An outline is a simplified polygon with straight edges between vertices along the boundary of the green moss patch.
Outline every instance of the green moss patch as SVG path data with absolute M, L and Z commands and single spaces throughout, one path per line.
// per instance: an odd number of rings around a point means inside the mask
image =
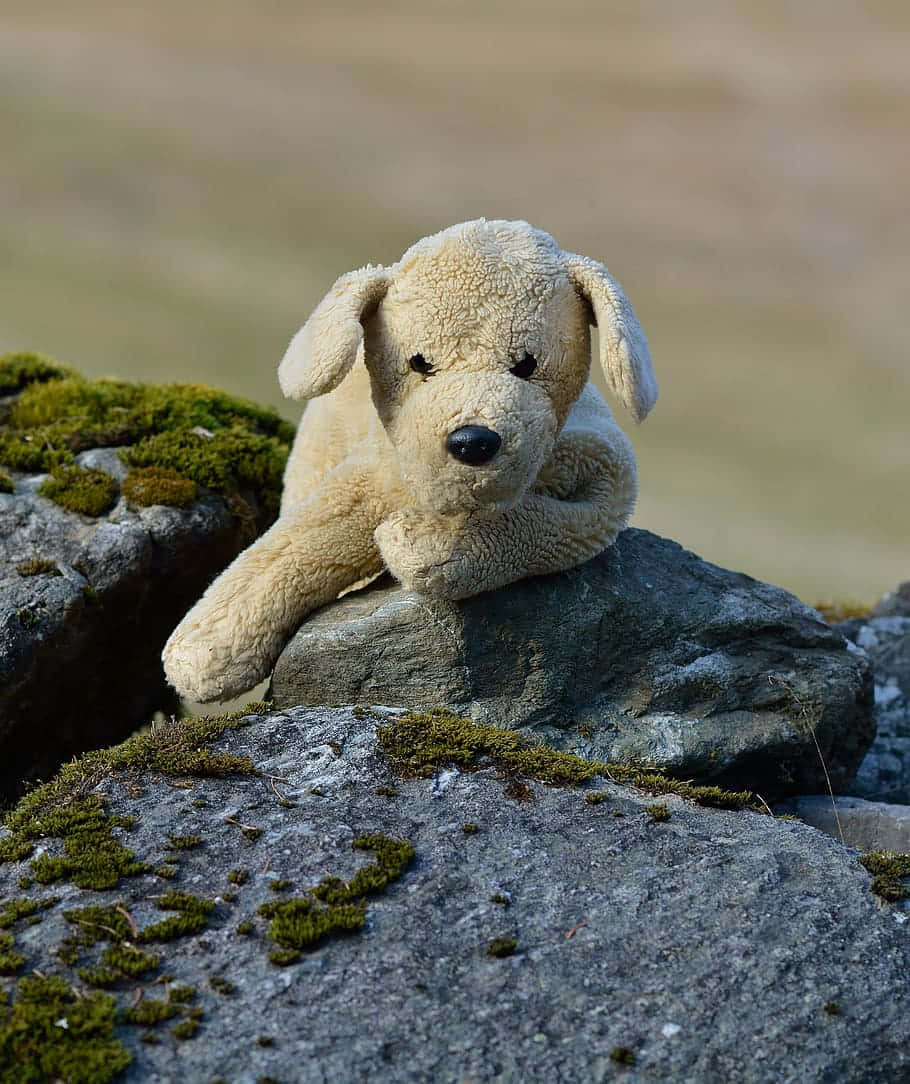
M 143 873 L 147 867 L 113 835 L 114 828 L 131 826 L 132 822 L 123 818 L 107 815 L 101 795 L 88 795 L 61 806 L 47 805 L 42 800 L 42 788 L 25 797 L 7 818 L 6 825 L 12 833 L 0 842 L 0 861 L 22 860 L 30 854 L 36 840 L 59 838 L 63 845 L 63 854 L 56 856 L 42 854 L 32 862 L 33 880 L 43 884 L 68 879 L 81 888 L 101 890 L 115 887 L 121 877 Z
M 79 997 L 60 977 L 25 977 L 19 982 L 16 1000 L 9 1006 L 0 1022 L 0 1083 L 11 1084 L 63 1080 L 71 1084 L 106 1084 L 126 1068 L 132 1062 L 130 1053 L 114 1034 L 117 1011 L 115 999 L 99 992 Z
M 153 1026 L 180 1014 L 182 1010 L 179 1005 L 162 999 L 145 998 L 136 1005 L 123 1010 L 120 1016 L 121 1023 L 142 1026 Z
M 198 848 L 202 843 L 202 837 L 198 835 L 174 836 L 168 835 L 168 847 L 177 850 L 188 850 Z
M 0 928 L 7 929 L 23 918 L 30 918 L 57 902 L 56 897 L 41 900 L 33 899 L 17 899 L 5 901 L 0 909 Z
M 35 900 L 23 899 L 6 901 L 0 909 L 0 974 L 10 975 L 16 973 L 24 964 L 26 960 L 24 955 L 14 950 L 14 936 L 7 931 L 16 923 L 24 919 L 30 922 L 41 921 L 38 912 L 57 903 L 56 897 L 43 900 Z
M 150 944 L 197 934 L 209 925 L 215 902 L 184 892 L 168 892 L 153 901 L 166 917 L 140 926 L 123 900 L 64 911 L 70 931 L 57 944 L 56 965 L 70 970 L 62 978 L 22 977 L 13 993 L 14 1002 L 0 1017 L 0 1084 L 6 1081 L 108 1081 L 119 1074 L 131 1058 L 112 1030 L 116 1024 L 149 1028 L 177 1016 L 175 1038 L 190 1039 L 199 1028 L 203 1010 L 184 1004 L 196 995 L 193 987 L 170 987 L 166 1002 L 146 997 L 128 1009 L 107 993 L 76 994 L 81 985 L 132 989 L 159 969 L 162 956 Z M 5 818 L 8 833 L 0 842 L 0 861 L 28 861 L 38 841 L 50 841 L 50 846 L 32 861 L 28 884 L 68 879 L 81 888 L 105 891 L 148 869 L 123 843 L 122 834 L 134 825 L 134 818 L 113 812 L 98 785 L 114 777 L 129 787 L 144 783 L 149 772 L 167 776 L 225 776 L 256 771 L 249 758 L 217 753 L 210 744 L 231 728 L 248 725 L 247 716 L 268 709 L 260 702 L 230 715 L 188 720 L 156 728 L 111 749 L 94 751 L 63 767 L 53 780 L 30 791 Z M 36 921 L 41 911 L 57 902 L 56 898 L 0 901 L 0 972 L 12 974 L 30 966 L 8 930 L 14 923 Z M 179 851 L 198 845 L 198 836 L 174 836 L 170 841 Z M 226 977 L 216 992 L 230 994 Z M 163 975 L 155 982 L 173 981 Z
M 64 917 L 74 931 L 62 942 L 59 952 L 62 961 L 71 966 L 76 963 L 82 950 L 90 947 L 99 942 L 124 942 L 132 935 L 132 928 L 128 912 L 122 902 L 114 905 L 96 905 L 65 911 Z
M 52 780 L 27 794 L 4 820 L 10 834 L 0 841 L 0 862 L 28 859 L 38 839 L 59 839 L 62 843 L 62 855 L 41 854 L 32 864 L 33 879 L 42 884 L 67 879 L 82 888 L 101 890 L 116 887 L 121 878 L 146 872 L 149 868 L 115 836 L 115 829 L 130 829 L 133 820 L 108 814 L 103 797 L 93 791 L 104 778 L 152 771 L 168 776 L 224 776 L 255 773 L 251 759 L 213 751 L 209 745 L 227 730 L 245 724 L 245 716 L 268 710 L 264 703 L 256 703 L 232 714 L 194 718 L 156 728 L 109 749 L 93 751 L 64 766 Z
M 635 1053 L 632 1049 L 626 1046 L 617 1046 L 612 1049 L 609 1056 L 611 1060 L 620 1065 L 630 1067 L 635 1065 L 637 1061 Z
M 513 955 L 517 949 L 517 940 L 513 938 L 497 938 L 489 942 L 486 951 L 487 955 L 498 958 L 503 958 Z
M 194 1009 L 189 1011 L 188 1016 L 172 1029 L 172 1033 L 178 1040 L 186 1040 L 192 1038 L 200 1026 L 203 1013 L 201 1009 Z
M 159 505 L 187 508 L 193 504 L 198 495 L 198 486 L 196 482 L 182 476 L 175 471 L 167 468 L 151 466 L 131 468 L 122 485 L 122 493 L 132 505 L 140 507 Z
M 78 976 L 88 985 L 105 987 L 128 983 L 134 985 L 160 966 L 160 957 L 137 947 L 132 941 L 143 938 L 125 905 L 118 903 L 109 905 L 97 905 L 63 912 L 73 931 L 61 944 L 57 957 L 64 966 L 74 967 L 82 954 L 101 941 L 107 944 L 94 966 L 78 968 Z M 195 1020 L 200 1014 L 198 1010 L 186 1008 L 184 1004 L 196 994 L 193 988 L 173 987 L 167 1000 L 149 998 L 117 1011 L 115 999 L 95 994 L 79 998 L 79 1004 L 105 1006 L 105 1020 L 123 1024 L 150 1027 L 177 1016 Z M 23 979 L 19 986 L 20 1002 L 27 1001 L 32 993 L 56 1006 L 59 994 L 70 989 L 61 978 L 53 978 L 50 986 L 31 987 L 32 979 Z M 37 1045 L 33 1049 L 20 1053 L 25 1059 L 22 1077 L 0 1075 L 0 1081 L 58 1079 L 56 1075 L 45 1076 L 40 1049 Z M 70 1013 L 57 1011 L 54 1024 L 72 1035 L 79 1024 Z M 159 903 L 205 910 L 194 897 L 182 897 L 177 900 L 162 899 Z M 105 1081 L 117 1074 L 93 1075 L 94 1069 L 82 1076 L 68 1074 L 58 1078 L 68 1080 Z M 48 906 L 56 900 L 26 901 L 34 907 Z M 4 1036 L 0 1041 L 0 1059 L 7 1049 Z M 117 1073 L 129 1062 L 118 1059 Z M 16 914 L 19 918 L 27 910 L 21 907 Z M 149 927 L 146 932 L 154 932 L 155 927 Z
M 754 795 L 747 791 L 737 792 L 673 779 L 653 769 L 586 760 L 578 756 L 531 744 L 517 732 L 476 724 L 441 707 L 426 712 L 405 714 L 390 724 L 376 728 L 379 745 L 402 776 L 427 778 L 450 766 L 471 770 L 494 766 L 507 776 L 532 778 L 549 785 L 580 786 L 599 776 L 654 794 L 675 794 L 701 805 L 730 809 L 756 808 Z
M 256 770 L 249 757 L 217 752 L 209 746 L 228 730 L 247 725 L 245 717 L 269 711 L 269 705 L 258 702 L 247 705 L 242 711 L 216 716 L 200 716 L 158 726 L 146 733 L 136 735 L 120 745 L 104 752 L 104 761 L 109 771 L 155 771 L 170 775 L 223 777 L 236 774 L 255 774 Z
M 39 558 L 35 558 L 18 563 L 16 567 L 17 572 L 20 576 L 29 577 L 44 574 L 48 574 L 58 576 L 62 575 L 57 565 L 53 560 Z
M 11 494 L 15 493 L 16 487 L 15 483 L 11 476 L 4 471 L 0 470 L 0 493 L 6 493 Z
M 53 469 L 50 477 L 39 486 L 38 493 L 70 511 L 97 517 L 109 510 L 117 500 L 118 490 L 116 481 L 104 471 L 76 466 L 57 465 Z
M 141 930 L 137 938 L 138 942 L 166 941 L 200 932 L 208 923 L 209 917 L 214 909 L 214 902 L 188 893 L 173 891 L 155 901 L 158 909 L 177 912 L 174 916 Z
M 124 461 L 134 467 L 160 466 L 225 495 L 246 488 L 262 493 L 268 514 L 275 514 L 280 502 L 280 491 L 287 450 L 274 439 L 232 428 L 206 437 L 192 431 L 181 431 L 157 434 L 122 452 Z
M 130 944 L 122 943 L 109 946 L 102 954 L 99 966 L 91 968 L 83 968 L 79 970 L 80 977 L 88 984 L 93 986 L 108 987 L 122 980 L 135 979 L 157 969 L 160 963 L 160 956 L 143 952 Z
M 70 368 L 59 364 L 46 355 L 31 351 L 20 351 L 3 354 L 0 358 L 0 397 L 14 394 L 33 384 L 41 384 L 74 376 L 75 372 Z
M 274 411 L 212 388 L 192 384 L 157 386 L 110 380 L 90 380 L 37 355 L 8 355 L 0 360 L 0 394 L 20 392 L 0 433 L 0 464 L 27 472 L 50 472 L 67 466 L 80 451 L 96 447 L 120 447 L 122 459 L 134 468 L 127 477 L 126 495 L 134 505 L 165 504 L 186 507 L 196 499 L 198 485 L 204 485 L 228 497 L 244 489 L 254 491 L 267 516 L 277 513 L 284 466 L 295 429 Z
M 270 920 L 268 934 L 281 948 L 270 953 L 270 960 L 279 966 L 295 962 L 304 950 L 312 949 L 330 935 L 358 932 L 362 927 L 367 914 L 366 897 L 378 893 L 403 874 L 415 854 L 413 848 L 408 842 L 375 834 L 356 838 L 353 845 L 357 849 L 372 851 L 376 857 L 375 862 L 359 870 L 348 883 L 337 877 L 325 877 L 308 896 L 264 904 L 257 910 L 260 915 Z
M 14 937 L 6 931 L 0 931 L 0 974 L 8 975 L 17 972 L 25 962 L 25 956 L 20 953 L 14 951 Z
M 904 878 L 910 878 L 910 854 L 883 850 L 878 850 L 861 855 L 860 862 L 874 877 L 870 887 L 871 891 L 888 902 L 896 902 L 910 897 L 910 889 L 904 882 Z

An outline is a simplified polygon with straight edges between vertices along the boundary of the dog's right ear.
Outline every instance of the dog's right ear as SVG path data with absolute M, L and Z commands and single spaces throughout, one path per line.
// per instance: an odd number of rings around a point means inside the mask
M 391 279 L 391 271 L 382 267 L 368 266 L 341 276 L 292 340 L 278 368 L 279 382 L 284 396 L 296 399 L 309 399 L 328 393 L 338 386 L 353 366 L 362 336 L 362 320 L 373 313 L 387 292 Z

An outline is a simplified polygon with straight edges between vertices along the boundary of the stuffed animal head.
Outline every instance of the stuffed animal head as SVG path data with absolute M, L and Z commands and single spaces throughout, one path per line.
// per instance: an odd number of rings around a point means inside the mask
M 533 484 L 590 372 L 590 323 L 600 328 L 601 360 L 609 384 L 637 421 L 643 420 L 658 397 L 645 336 L 621 288 L 600 263 L 562 251 L 551 236 L 524 223 L 480 220 L 452 227 L 416 243 L 394 267 L 367 267 L 341 277 L 292 341 L 278 371 L 285 396 L 308 399 L 331 391 L 342 381 L 361 352 L 370 373 L 374 405 L 398 456 L 403 481 L 417 506 L 443 514 L 501 512 L 514 505 Z

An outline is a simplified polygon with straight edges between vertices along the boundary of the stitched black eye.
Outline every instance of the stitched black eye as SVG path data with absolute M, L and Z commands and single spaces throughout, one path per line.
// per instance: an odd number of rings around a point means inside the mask
M 528 379 L 536 369 L 537 363 L 536 359 L 528 353 L 525 353 L 523 359 L 515 365 L 510 368 L 511 373 L 523 379 Z
M 422 354 L 417 353 L 409 359 L 410 368 L 415 372 L 426 375 L 430 374 L 433 370 L 433 365 L 425 359 Z

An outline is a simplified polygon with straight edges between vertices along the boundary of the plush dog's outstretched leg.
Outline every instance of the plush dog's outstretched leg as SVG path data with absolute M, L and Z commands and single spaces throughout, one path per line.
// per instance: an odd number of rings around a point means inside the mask
M 340 464 L 308 498 L 284 512 L 265 535 L 240 555 L 210 587 L 169 638 L 162 656 L 168 681 L 184 696 L 202 702 L 237 696 L 268 676 L 285 642 L 306 614 L 336 597 L 345 587 L 381 570 L 382 561 L 372 533 L 390 507 L 378 490 L 372 473 L 361 462 L 349 459 Z
M 377 528 L 376 538 L 387 566 L 406 587 L 435 597 L 458 599 L 496 588 L 525 577 L 565 570 L 588 560 L 612 543 L 626 524 L 634 506 L 637 488 L 634 452 L 624 434 L 614 424 L 606 433 L 564 432 L 534 491 L 527 493 L 513 509 L 491 517 L 471 516 L 448 519 L 432 513 L 413 510 L 394 513 Z

